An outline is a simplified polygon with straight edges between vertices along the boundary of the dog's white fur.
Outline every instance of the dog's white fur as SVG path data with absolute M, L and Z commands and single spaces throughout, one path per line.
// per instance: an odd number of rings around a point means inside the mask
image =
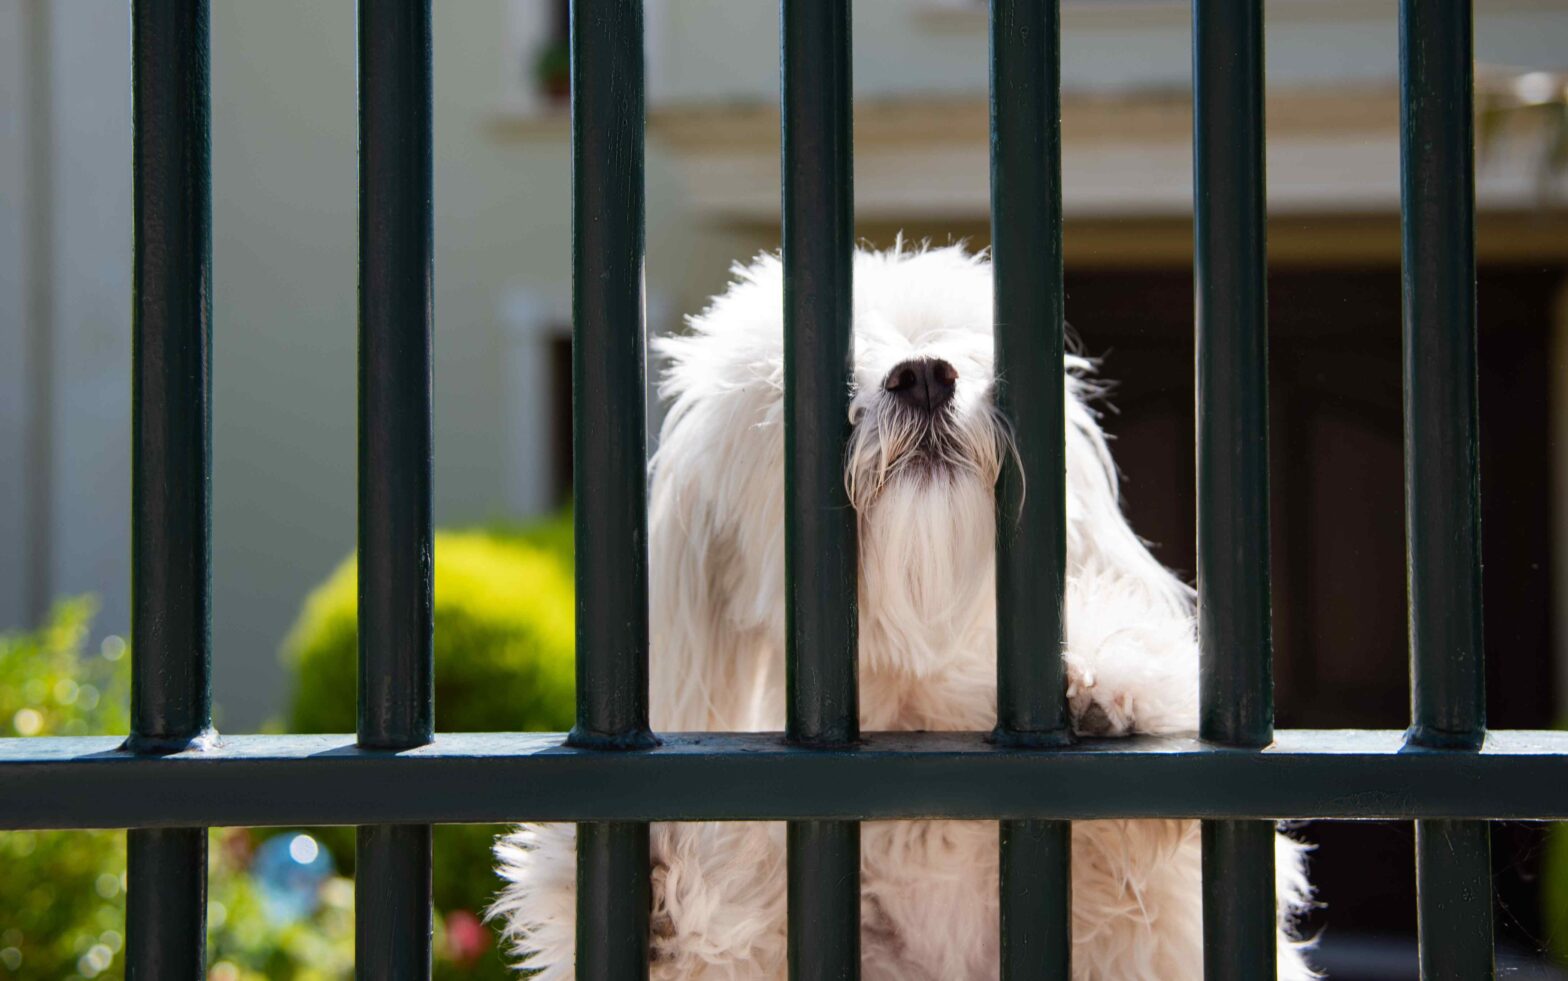
M 860 520 L 860 725 L 875 730 L 989 730 L 995 722 L 994 481 L 1009 444 L 992 404 L 992 277 L 987 261 L 956 248 L 857 253 L 854 270 L 855 389 L 846 483 Z M 653 467 L 650 518 L 653 723 L 658 730 L 778 731 L 784 723 L 784 630 L 782 269 L 775 256 L 745 266 L 684 335 L 657 343 L 669 365 L 659 392 L 671 402 Z M 1070 703 L 1077 726 L 1107 735 L 1192 731 L 1197 723 L 1197 658 L 1189 589 L 1155 561 L 1121 516 L 1114 464 L 1086 397 L 1093 394 L 1089 362 L 1070 357 L 1067 404 L 1069 525 L 1066 662 Z M 868 822 L 862 832 L 862 953 L 866 981 L 976 981 L 998 977 L 998 825 L 994 822 Z M 775 823 L 654 824 L 652 978 L 752 981 L 785 977 L 784 827 Z M 1073 976 L 1104 981 L 1176 981 L 1201 978 L 1200 837 L 1196 822 L 1114 820 L 1073 824 Z M 496 848 L 507 884 L 494 909 L 511 944 L 541 981 L 560 981 L 574 974 L 574 829 L 563 825 L 522 827 Z M 953 402 L 935 424 L 901 407 L 882 384 L 894 364 L 916 357 L 944 359 L 959 373 Z M 1281 834 L 1277 841 L 1280 978 L 1313 978 L 1288 927 L 1309 900 L 1302 845 Z

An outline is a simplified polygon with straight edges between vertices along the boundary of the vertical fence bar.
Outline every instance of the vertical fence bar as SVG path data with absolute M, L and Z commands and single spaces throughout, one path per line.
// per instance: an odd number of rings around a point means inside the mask
M 1407 738 L 1412 747 L 1479 749 L 1486 734 L 1482 629 L 1474 221 L 1472 3 L 1468 0 L 1402 0 L 1400 12 L 1406 518 L 1413 723 Z M 1489 827 L 1485 822 L 1421 821 L 1416 823 L 1420 962 L 1423 979 L 1480 979 L 1494 977 Z
M 210 264 L 209 21 L 207 0 L 137 0 L 133 6 L 133 197 L 132 628 L 133 644 L 130 751 L 171 753 L 210 739 Z M 129 831 L 126 976 L 135 981 L 192 981 L 205 976 L 206 832 L 204 828 Z
M 786 525 L 788 737 L 798 744 L 827 748 L 848 746 L 858 741 L 857 631 L 858 531 L 842 476 L 848 441 L 847 404 L 853 379 L 852 300 L 853 230 L 851 52 L 851 17 L 849 0 L 784 0 L 782 7 L 782 232 L 784 272 L 786 467 Z M 798 981 L 859 978 L 859 824 L 852 822 L 792 821 L 788 830 L 788 907 L 790 976 Z
M 433 734 L 433 549 L 431 507 L 432 427 L 432 86 L 430 0 L 392 3 L 362 0 L 358 7 L 360 164 L 359 239 L 359 691 L 358 737 L 360 746 L 397 751 L 430 742 Z M 361 826 L 356 849 L 356 977 L 363 979 L 424 979 L 431 975 L 431 836 L 429 826 Z
M 1263 14 L 1261 0 L 1194 0 L 1194 179 L 1198 490 L 1197 537 L 1198 623 L 1201 656 L 1201 737 L 1210 741 L 1249 748 L 1269 744 L 1273 728 L 1268 488 L 1266 251 L 1263 73 Z M 1212 981 L 1274 977 L 1277 961 L 1273 829 L 1269 821 L 1204 821 L 1203 836 L 1205 976 Z
M 991 208 L 995 314 L 996 400 L 1013 429 L 1018 453 L 1003 469 L 997 486 L 997 523 L 998 743 L 1050 748 L 1072 741 L 1064 694 L 1062 657 L 1066 538 L 1065 496 L 1064 321 L 1060 137 L 1060 33 L 1058 0 L 991 0 Z M 1070 823 L 1061 821 L 1002 821 L 1000 831 L 1001 966 L 1003 979 L 1068 978 L 1070 971 Z M 1026 487 L 1033 505 L 1023 508 Z
M 571 84 L 573 204 L 573 418 L 577 607 L 577 718 L 570 743 L 612 751 L 645 748 L 656 742 L 649 728 L 644 324 L 644 65 L 642 0 L 580 0 L 571 5 Z M 578 825 L 577 979 L 586 981 L 648 977 L 649 843 L 647 823 L 617 822 Z

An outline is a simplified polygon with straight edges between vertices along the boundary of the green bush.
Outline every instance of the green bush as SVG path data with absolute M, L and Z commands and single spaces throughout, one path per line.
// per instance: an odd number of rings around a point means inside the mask
M 436 724 L 439 731 L 555 731 L 569 728 L 574 718 L 574 612 L 572 570 L 559 551 L 559 529 L 564 525 L 570 542 L 570 518 L 558 518 L 541 527 L 524 531 L 438 532 L 435 537 L 434 576 Z M 286 660 L 295 675 L 288 725 L 295 732 L 351 732 L 355 729 L 357 673 L 357 568 L 351 557 L 310 595 L 286 645 Z
M 435 560 L 437 723 L 445 731 L 563 730 L 572 724 L 574 622 L 570 515 L 538 525 L 436 535 Z M 0 832 L 0 981 L 9 978 L 115 981 L 123 977 L 125 840 L 124 832 Z M 304 920 L 279 924 L 267 919 L 251 869 L 251 857 L 258 843 L 279 831 L 214 830 L 209 840 L 209 978 L 213 981 L 347 981 L 353 971 L 352 829 L 311 830 L 333 857 L 338 873 L 322 884 L 319 908 Z M 111 637 L 96 651 L 85 651 L 93 603 L 77 600 L 60 604 L 49 624 L 36 633 L 0 635 L 0 736 L 123 734 L 128 729 L 129 659 L 123 639 Z M 350 560 L 310 596 L 285 648 L 295 674 L 288 726 L 299 732 L 352 732 L 356 721 L 355 570 Z M 492 939 L 476 922 L 497 888 L 489 847 L 500 826 L 446 826 L 435 829 L 435 976 L 443 981 L 511 978 Z
M 123 977 L 125 874 L 125 833 L 120 831 L 0 832 L 0 978 L 114 981 Z M 289 923 L 274 923 L 262 913 L 260 893 L 248 871 L 253 836 L 243 828 L 209 833 L 208 959 L 212 981 L 340 981 L 352 971 L 352 883 L 338 876 L 323 883 L 320 906 L 309 918 Z M 123 734 L 128 728 L 129 661 L 123 639 L 110 636 L 95 653 L 84 651 L 92 610 L 91 601 L 75 600 L 59 604 L 47 625 L 36 633 L 0 635 L 0 737 Z
M 574 607 L 571 518 L 569 512 L 542 524 L 436 534 L 434 556 L 435 713 L 438 731 L 561 731 L 570 728 L 574 717 Z M 357 569 L 350 557 L 310 596 L 286 646 L 286 660 L 295 676 L 287 727 L 294 732 L 351 732 L 355 729 L 357 673 Z M 440 918 L 481 916 L 498 888 L 490 847 L 501 826 L 438 826 L 434 833 L 434 900 Z M 437 977 L 483 979 L 509 977 L 494 945 L 462 971 L 437 969 Z M 339 828 L 314 831 L 343 863 L 353 861 L 353 831 Z
M 1553 958 L 1560 964 L 1568 965 L 1568 823 L 1553 823 L 1547 829 L 1541 877 L 1542 916 L 1545 945 Z
M 123 938 L 124 834 L 115 832 L 21 832 L 0 832 L 0 978 L 67 978 L 115 975 Z M 93 606 L 90 600 L 75 600 L 57 605 L 48 624 L 35 633 L 0 635 L 0 737 L 124 733 L 128 728 L 128 666 L 123 641 L 110 637 L 98 652 L 84 652 Z

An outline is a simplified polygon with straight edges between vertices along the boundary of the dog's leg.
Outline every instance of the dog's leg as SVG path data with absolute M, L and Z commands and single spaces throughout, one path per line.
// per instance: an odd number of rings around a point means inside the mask
M 652 905 L 650 920 L 650 981 L 782 981 L 785 975 L 786 924 L 784 825 L 773 823 L 654 823 L 650 833 Z M 496 847 L 502 873 L 508 883 L 490 913 L 504 919 L 503 936 L 523 968 L 536 971 L 535 981 L 569 981 L 574 976 L 576 900 L 575 828 L 571 825 L 524 825 Z
M 1076 981 L 1115 978 L 1119 981 L 1200 981 L 1203 976 L 1202 879 L 1201 837 L 1198 822 L 1169 820 L 1079 821 L 1073 824 L 1073 976 Z M 1279 981 L 1309 981 L 1317 976 L 1304 960 L 1305 945 L 1293 939 L 1291 927 L 1309 902 L 1303 859 L 1307 847 L 1281 833 L 1276 844 Z
M 486 917 L 501 920 L 502 941 L 521 967 L 535 972 L 531 981 L 569 981 L 574 977 L 576 876 L 575 825 L 567 824 L 522 825 L 498 841 L 495 850 L 499 872 L 506 883 Z
M 1097 736 L 1193 731 L 1197 725 L 1198 660 L 1191 618 L 1179 611 L 1149 602 L 1138 582 L 1089 573 L 1069 580 L 1066 599 L 1067 641 L 1065 656 L 1067 695 L 1076 733 Z
M 651 952 L 653 981 L 699 979 L 706 981 L 782 981 L 787 969 L 785 830 L 783 823 L 733 822 L 655 824 L 653 831 L 653 898 Z

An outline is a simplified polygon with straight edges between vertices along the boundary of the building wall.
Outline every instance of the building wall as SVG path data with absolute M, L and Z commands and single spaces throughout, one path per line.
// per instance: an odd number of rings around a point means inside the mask
M 36 394 L 29 383 L 29 306 L 32 263 L 28 261 L 29 228 L 32 211 L 28 197 L 30 100 L 32 96 L 27 48 L 30 23 L 20 2 L 0 3 L 0 503 L 0 568 L 0 624 L 18 624 L 29 618 L 30 540 L 27 519 L 29 498 L 27 461 L 31 439 L 31 404 Z
M 937 95 L 983 91 L 987 83 L 988 28 L 983 0 L 858 0 L 853 9 L 855 91 L 860 98 L 920 92 Z M 773 100 L 778 86 L 778 32 L 776 4 L 722 0 L 651 0 L 650 7 L 665 19 L 659 30 L 654 96 L 670 102 L 723 102 L 743 98 Z M 1062 0 L 1062 81 L 1066 91 L 1187 87 L 1192 63 L 1189 0 Z M 1397 3 L 1380 0 L 1266 0 L 1267 78 L 1271 86 L 1342 84 L 1394 77 L 1397 72 Z M 1479 62 L 1504 66 L 1537 67 L 1564 66 L 1568 8 L 1556 0 L 1477 0 L 1474 48 Z

